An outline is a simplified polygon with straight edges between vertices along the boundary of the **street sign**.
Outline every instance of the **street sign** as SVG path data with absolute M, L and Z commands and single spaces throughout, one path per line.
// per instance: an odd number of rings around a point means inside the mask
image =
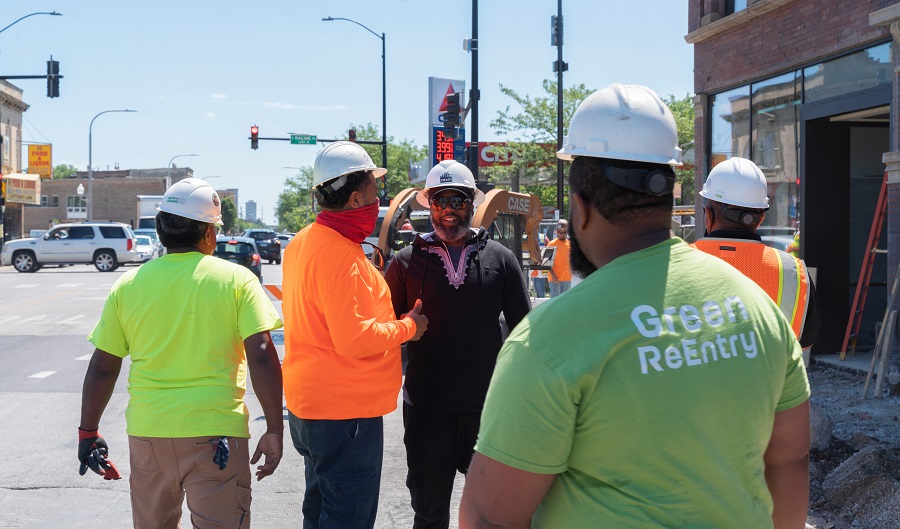
M 304 145 L 317 145 L 317 135 L 295 134 L 290 134 L 290 143 L 293 145 L 297 144 Z

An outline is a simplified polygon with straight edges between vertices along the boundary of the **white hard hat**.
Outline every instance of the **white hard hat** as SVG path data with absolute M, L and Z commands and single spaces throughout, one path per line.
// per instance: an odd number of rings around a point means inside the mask
M 175 183 L 167 189 L 157 210 L 197 221 L 222 225 L 221 203 L 219 197 L 212 186 L 203 180 L 195 178 L 186 178 Z
M 767 194 L 767 182 L 765 176 L 755 163 L 747 159 L 738 157 L 732 157 L 716 165 L 709 174 L 699 195 L 707 199 L 722 203 L 740 207 L 756 209 L 769 209 L 769 200 Z
M 416 198 L 418 203 L 425 207 L 429 207 L 429 193 L 437 192 L 445 188 L 456 188 L 462 190 L 472 198 L 474 207 L 480 205 L 485 199 L 484 193 L 476 187 L 473 173 L 463 164 L 455 160 L 444 160 L 432 168 L 426 177 L 425 188 L 418 193 Z
M 361 171 L 373 171 L 376 178 L 383 176 L 388 170 L 376 166 L 367 152 L 356 143 L 348 141 L 336 141 L 325 147 L 316 157 L 313 170 L 313 186 L 318 187 L 325 183 L 345 175 Z M 345 185 L 346 179 L 342 179 L 330 186 L 334 191 Z
M 595 92 L 586 98 L 577 108 L 571 120 L 562 148 L 557 153 L 557 157 L 564 160 L 571 160 L 575 157 L 584 156 L 678 166 L 682 165 L 675 120 L 667 105 L 649 88 L 638 85 L 624 85 L 616 83 Z

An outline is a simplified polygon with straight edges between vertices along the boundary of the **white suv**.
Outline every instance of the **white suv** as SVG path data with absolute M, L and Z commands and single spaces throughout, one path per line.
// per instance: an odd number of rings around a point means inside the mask
M 35 272 L 45 265 L 82 264 L 93 264 L 100 272 L 109 272 L 115 270 L 120 264 L 133 262 L 139 260 L 139 255 L 136 249 L 135 236 L 130 227 L 121 223 L 108 222 L 102 223 L 61 224 L 47 231 L 39 238 L 26 238 L 6 242 L 0 252 L 0 265 L 13 265 L 18 272 Z

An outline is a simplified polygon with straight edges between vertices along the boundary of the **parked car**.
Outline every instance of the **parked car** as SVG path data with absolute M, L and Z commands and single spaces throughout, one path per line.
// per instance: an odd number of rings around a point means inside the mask
M 135 263 L 143 263 L 159 257 L 159 252 L 158 247 L 154 244 L 149 236 L 143 235 L 137 235 L 135 239 L 135 247 L 139 257 Z
M 101 272 L 110 272 L 115 270 L 119 265 L 137 261 L 139 257 L 136 247 L 134 234 L 129 225 L 115 222 L 94 222 L 96 223 L 61 224 L 50 229 L 39 238 L 25 238 L 6 242 L 0 252 L 0 265 L 13 265 L 18 272 L 26 273 L 35 272 L 45 265 L 92 264 Z
M 268 260 L 270 264 L 274 263 L 280 265 L 281 263 L 281 241 L 279 240 L 275 231 L 270 229 L 246 229 L 242 237 L 248 237 L 253 239 L 256 243 L 259 254 L 262 259 Z
M 293 238 L 295 234 L 291 233 L 283 233 L 277 235 L 278 240 L 281 241 L 282 247 L 286 246 Z
M 213 255 L 250 269 L 259 279 L 262 283 L 262 270 L 261 257 L 259 253 L 254 239 L 247 237 L 235 237 L 219 236 L 216 240 L 216 247 Z
M 164 246 L 163 246 L 155 229 L 151 228 L 139 228 L 137 229 L 133 229 L 134 235 L 144 235 L 150 237 L 152 242 L 157 248 L 158 257 L 159 256 L 165 255 L 166 251 Z

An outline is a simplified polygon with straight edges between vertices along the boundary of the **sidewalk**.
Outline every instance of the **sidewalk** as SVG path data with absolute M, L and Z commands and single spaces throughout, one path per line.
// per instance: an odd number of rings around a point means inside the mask
M 859 374 L 866 375 L 869 371 L 871 364 L 873 351 L 864 351 L 862 352 L 856 352 L 853 356 L 847 355 L 844 360 L 840 360 L 840 354 L 823 355 L 813 354 L 810 363 Z

